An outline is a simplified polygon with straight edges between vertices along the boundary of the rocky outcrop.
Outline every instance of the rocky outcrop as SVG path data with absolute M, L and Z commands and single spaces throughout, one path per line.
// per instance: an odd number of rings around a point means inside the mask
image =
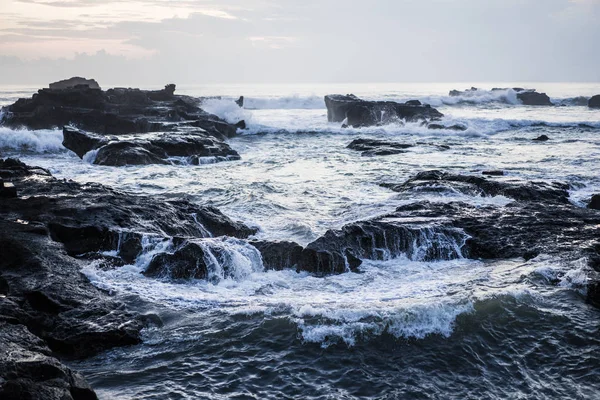
M 536 106 L 552 106 L 553 104 L 546 93 L 540 93 L 533 89 L 527 89 L 517 87 L 513 88 L 493 88 L 491 92 L 513 90 L 516 94 L 517 98 L 525 105 Z M 463 91 L 455 90 L 450 90 L 449 95 L 453 97 L 460 96 L 471 96 L 479 92 L 484 92 L 484 90 L 474 87 L 472 87 Z
M 551 101 L 549 97 L 546 93 L 539 93 L 534 90 L 527 90 L 523 91 L 517 92 L 517 97 L 524 105 L 535 106 L 550 106 L 555 105 Z
M 596 95 L 592 97 L 591 97 L 588 102 L 588 107 L 593 108 L 600 108 L 600 95 Z
M 78 87 L 82 87 L 80 88 L 86 87 L 90 89 L 101 89 L 98 83 L 93 79 L 88 79 L 80 77 L 73 77 L 68 79 L 52 83 L 49 84 L 49 89 L 53 90 L 57 90 L 72 89 Z
M 383 185 L 408 196 L 425 191 L 454 193 L 461 192 L 471 195 L 494 196 L 502 195 L 516 200 L 505 207 L 493 206 L 477 206 L 461 202 L 439 203 L 421 201 L 399 207 L 394 212 L 368 220 L 356 222 L 345 226 L 338 230 L 331 230 L 308 246 L 342 259 L 346 258 L 384 260 L 403 255 L 415 260 L 427 261 L 446 260 L 463 257 L 479 259 L 502 259 L 520 257 L 530 259 L 541 253 L 552 254 L 573 258 L 587 257 L 591 260 L 600 259 L 600 214 L 595 211 L 577 207 L 569 202 L 568 186 L 562 183 L 521 181 L 513 178 L 488 179 L 480 176 L 469 176 L 445 173 L 438 171 L 426 171 L 401 184 Z
M 402 121 L 410 122 L 435 120 L 443 117 L 443 114 L 428 105 L 422 105 L 413 101 L 405 103 L 399 103 L 388 101 L 367 101 L 350 94 L 351 95 L 329 95 L 325 96 L 325 102 L 327 109 L 328 122 L 342 122 L 346 121 L 345 124 L 356 128 L 361 127 L 372 126 Z
M 175 95 L 175 84 L 168 84 L 161 90 L 144 90 L 128 88 L 115 88 L 104 91 L 92 84 L 72 84 L 68 82 L 54 85 L 48 89 L 41 89 L 29 99 L 20 99 L 13 104 L 3 108 L 4 113 L 3 124 L 10 127 L 25 127 L 29 129 L 47 129 L 69 125 L 101 135 L 115 135 L 164 131 L 177 131 L 182 126 L 190 125 L 202 128 L 209 134 L 221 139 L 235 135 L 238 126 L 230 124 L 200 108 L 198 99 L 187 96 Z
M 182 160 L 170 160 L 171 157 L 185 157 L 190 164 L 198 164 L 208 157 L 214 162 L 240 159 L 239 154 L 226 143 L 210 135 L 204 130 L 196 129 L 192 131 L 145 135 L 144 138 L 133 138 L 126 140 L 121 140 L 117 137 L 110 138 L 88 133 L 71 127 L 63 127 L 63 145 L 74 152 L 81 158 L 90 151 L 97 150 L 93 163 L 100 165 L 115 166 L 161 164 L 168 164 L 180 162 Z
M 17 160 L 0 160 L 0 180 L 14 184 L 18 196 L 0 197 L 0 349 L 0 398 L 88 399 L 96 396 L 81 377 L 61 364 L 51 354 L 57 354 L 76 358 L 87 357 L 110 348 L 141 343 L 140 331 L 150 320 L 128 310 L 120 300 L 96 288 L 79 270 L 93 260 L 106 269 L 133 262 L 144 251 L 145 240 L 159 242 L 175 237 L 198 238 L 226 235 L 244 238 L 255 233 L 254 229 L 228 218 L 215 208 L 197 206 L 187 201 L 136 196 L 113 190 L 98 184 L 83 185 L 70 181 L 54 179 L 46 170 L 28 166 Z

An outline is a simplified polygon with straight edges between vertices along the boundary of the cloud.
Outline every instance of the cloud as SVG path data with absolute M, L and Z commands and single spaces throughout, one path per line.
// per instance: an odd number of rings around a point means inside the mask
M 28 0 L 19 2 L 20 6 L 43 8 L 48 15 L 40 15 L 39 10 L 19 19 L 20 14 L 30 9 L 15 7 L 10 10 L 10 23 L 0 29 L 0 54 L 27 60 L 28 73 L 36 75 L 34 70 L 47 71 L 46 63 L 62 73 L 73 70 L 80 75 L 95 75 L 106 81 L 121 81 L 126 78 L 182 82 L 335 81 L 455 81 L 600 80 L 600 71 L 592 67 L 600 62 L 594 39 L 600 37 L 600 27 L 591 18 L 598 7 L 594 0 L 592 12 L 585 3 L 566 0 L 455 0 L 373 0 L 369 2 L 353 0 L 305 1 L 283 0 L 188 0 L 173 2 L 165 0 L 136 0 L 100 3 L 83 0 Z M 9 71 L 15 80 L 28 77 L 16 68 Z M 7 76 L 0 64 L 0 79 Z M 125 69 L 139 71 L 131 75 Z

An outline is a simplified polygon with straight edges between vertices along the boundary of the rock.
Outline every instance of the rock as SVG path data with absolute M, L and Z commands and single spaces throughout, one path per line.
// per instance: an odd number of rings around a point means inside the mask
M 500 170 L 489 170 L 487 171 L 483 171 L 482 173 L 483 175 L 494 176 L 503 176 L 505 175 L 504 171 Z
M 587 208 L 591 209 L 600 210 L 600 194 L 596 194 L 592 196 L 590 201 L 587 206 Z
M 428 130 L 429 129 L 436 130 L 441 130 L 443 129 L 448 130 L 459 131 L 463 131 L 467 130 L 467 127 L 463 125 L 458 124 L 450 125 L 452 126 L 447 126 L 440 124 L 436 123 L 432 123 L 427 125 Z
M 534 139 L 531 140 L 535 141 L 548 141 L 549 139 L 550 138 L 546 135 L 540 135 L 540 136 Z
M 414 145 L 373 139 L 366 139 L 360 138 L 353 141 L 346 147 L 353 150 L 361 151 L 363 156 L 380 155 L 388 155 L 404 153 L 407 148 L 415 147 Z
M 262 258 L 264 267 L 269 270 L 273 270 L 296 269 L 301 258 L 302 252 L 304 248 L 295 242 L 285 241 L 275 241 L 253 240 L 248 242 L 260 251 Z
M 0 181 L 0 197 L 17 197 L 17 192 L 16 188 L 13 183 Z
M 87 85 L 60 84 L 61 89 L 50 88 L 40 90 L 29 99 L 20 99 L 15 103 L 4 108 L 5 115 L 1 123 L 12 128 L 25 127 L 29 129 L 48 129 L 72 125 L 80 129 L 103 135 L 114 135 L 177 130 L 193 124 L 204 129 L 206 133 L 217 138 L 233 137 L 238 128 L 201 109 L 198 100 L 188 96 L 175 95 L 175 84 L 168 84 L 161 90 L 149 91 L 127 88 L 115 88 L 104 91 Z
M 56 82 L 49 84 L 49 89 L 54 90 L 72 89 L 78 87 L 86 87 L 90 89 L 101 89 L 98 83 L 93 79 L 87 79 L 79 77 L 72 77 L 72 78 Z
M 427 105 L 417 105 L 413 101 L 409 104 L 386 101 L 368 101 L 360 99 L 353 95 L 328 95 L 324 97 L 328 112 L 328 122 L 341 122 L 347 119 L 347 125 L 354 127 L 362 127 L 401 121 L 412 122 L 422 120 L 427 121 L 443 117 L 443 114 Z
M 406 153 L 408 148 L 412 148 L 418 145 L 423 146 L 433 146 L 440 150 L 448 150 L 450 147 L 446 145 L 437 145 L 432 143 L 418 142 L 414 144 L 410 144 L 374 139 L 368 139 L 360 138 L 353 141 L 346 147 L 353 150 L 361 151 L 363 156 L 381 156 Z
M 223 161 L 239 159 L 239 154 L 227 144 L 201 130 L 189 131 L 185 133 L 175 133 L 146 136 L 146 139 L 131 139 L 122 141 L 115 137 L 108 138 L 86 132 L 66 126 L 63 130 L 63 145 L 74 151 L 82 158 L 84 154 L 92 150 L 98 150 L 93 161 L 93 164 L 113 166 L 160 164 L 170 164 L 169 157 L 188 157 L 191 164 L 198 164 L 201 157 L 214 157 L 214 161 Z
M 521 201 L 529 201 L 541 203 L 556 203 L 569 204 L 569 186 L 563 183 L 551 182 L 528 182 L 517 179 L 499 181 L 491 180 L 478 176 L 452 174 L 436 170 L 420 172 L 414 177 L 401 184 L 391 184 L 385 183 L 381 185 L 397 192 L 408 192 L 417 190 L 421 192 L 429 189 L 438 192 L 444 189 L 449 192 L 460 192 L 471 195 L 492 196 L 504 196 Z
M 215 208 L 197 206 L 187 201 L 130 195 L 95 184 L 80 184 L 51 177 L 47 171 L 26 165 L 17 159 L 0 160 L 0 179 L 8 179 L 22 190 L 22 197 L 0 199 L 0 319 L 0 399 L 38 398 L 49 399 L 96 399 L 95 395 L 81 376 L 67 368 L 51 356 L 51 351 L 72 358 L 85 358 L 114 347 L 140 344 L 140 331 L 149 323 L 148 319 L 128 310 L 118 298 L 96 288 L 81 272 L 81 267 L 95 259 L 100 267 L 113 268 L 132 262 L 145 250 L 146 242 L 158 244 L 171 239 L 174 243 L 194 243 L 201 239 L 225 234 L 245 238 L 257 231 L 239 222 L 232 221 Z M 202 277 L 207 275 L 193 272 L 181 268 L 184 274 Z M 201 260 L 197 252 L 181 258 Z M 169 264 L 166 259 L 161 265 Z
M 404 103 L 404 104 L 412 106 L 420 106 L 423 104 L 418 100 L 410 100 Z
M 550 100 L 549 96 L 545 93 L 539 93 L 534 90 L 530 91 L 526 90 L 525 91 L 521 91 L 517 93 L 517 97 L 524 105 L 537 106 L 551 106 L 554 104 Z
M 207 279 L 208 275 L 208 267 L 205 261 L 206 254 L 203 247 L 199 244 L 194 242 L 184 240 L 180 240 L 175 250 L 171 253 L 161 253 L 154 256 L 151 261 L 148 267 L 144 272 L 144 275 L 151 277 L 179 279 Z
M 108 144 L 109 140 L 108 138 L 98 135 L 88 133 L 70 126 L 65 126 L 63 129 L 63 146 L 77 154 L 81 158 L 90 151 Z
M 238 100 L 235 101 L 236 104 L 241 108 L 243 108 L 244 104 L 244 96 L 240 96 Z
M 539 93 L 534 89 L 527 89 L 516 87 L 514 88 L 494 88 L 490 91 L 503 91 L 512 90 L 516 92 L 517 97 L 524 105 L 539 106 L 552 106 L 553 104 L 550 100 L 549 96 L 545 93 Z M 450 96 L 469 96 L 472 92 L 476 92 L 480 90 L 480 89 L 474 87 L 463 91 L 455 90 L 451 90 L 449 93 Z
M 138 141 L 134 142 L 128 141 L 115 141 L 104 146 L 99 149 L 94 160 L 94 164 L 100 165 L 113 166 L 141 165 L 158 164 L 170 164 L 166 159 L 168 156 L 162 149 L 146 141 Z
M 428 188 L 438 191 L 440 186 L 447 186 L 449 192 L 464 191 L 501 194 L 517 200 L 504 207 L 492 206 L 476 206 L 460 202 L 438 203 L 422 201 L 398 207 L 394 212 L 374 218 L 349 224 L 338 230 L 332 230 L 306 247 L 318 249 L 340 260 L 349 256 L 358 259 L 386 260 L 403 255 L 413 260 L 423 261 L 446 260 L 463 257 L 478 259 L 503 259 L 521 257 L 529 259 L 543 253 L 563 256 L 574 260 L 589 256 L 585 249 L 600 238 L 600 215 L 593 211 L 574 206 L 568 200 L 567 186 L 563 184 L 516 181 L 496 182 L 480 177 L 456 175 L 428 170 L 402 184 L 386 186 L 409 196 Z
M 95 400 L 97 396 L 82 376 L 66 367 L 51 355 L 51 351 L 42 340 L 35 336 L 24 325 L 0 322 L 0 373 L 0 398 L 7 400 L 36 399 L 59 400 Z
M 600 95 L 596 95 L 592 97 L 591 97 L 588 102 L 588 107 L 593 108 L 600 108 Z

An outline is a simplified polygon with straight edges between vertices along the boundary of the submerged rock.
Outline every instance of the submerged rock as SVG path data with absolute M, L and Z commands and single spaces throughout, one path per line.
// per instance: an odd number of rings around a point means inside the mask
M 550 138 L 546 135 L 541 135 L 538 137 L 531 140 L 536 141 L 548 141 L 549 139 Z
M 600 108 L 600 95 L 596 95 L 592 97 L 591 97 L 588 102 L 588 107 L 593 108 Z
M 406 149 L 413 147 L 415 145 L 374 139 L 366 139 L 360 138 L 352 141 L 347 147 L 352 150 L 361 151 L 363 156 L 378 155 L 388 155 L 404 153 Z
M 352 150 L 361 151 L 363 156 L 382 156 L 406 153 L 408 148 L 412 148 L 418 145 L 423 146 L 431 146 L 441 150 L 446 150 L 451 147 L 444 145 L 438 145 L 431 143 L 417 142 L 414 144 L 401 143 L 397 142 L 383 140 L 359 138 L 352 141 L 347 147 Z
M 340 122 L 347 121 L 347 126 L 358 127 L 364 127 L 400 121 L 414 122 L 415 121 L 427 121 L 442 118 L 443 114 L 428 105 L 424 105 L 418 104 L 414 101 L 406 103 L 399 103 L 388 101 L 369 101 L 363 100 L 353 95 L 326 95 L 325 100 L 329 122 Z

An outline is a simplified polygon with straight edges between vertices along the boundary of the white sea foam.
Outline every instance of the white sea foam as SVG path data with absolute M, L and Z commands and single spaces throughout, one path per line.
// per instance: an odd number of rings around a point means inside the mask
M 0 148 L 22 151 L 27 151 L 43 153 L 44 152 L 51 152 L 64 151 L 65 149 L 62 143 L 63 136 L 61 130 L 40 130 L 32 131 L 30 130 L 12 129 L 5 127 L 0 127 Z
M 421 339 L 432 334 L 448 337 L 453 333 L 458 316 L 474 312 L 477 302 L 509 296 L 522 302 L 543 301 L 543 297 L 536 294 L 538 290 L 552 290 L 553 286 L 540 286 L 521 277 L 539 274 L 539 269 L 550 266 L 564 277 L 583 277 L 571 264 L 541 258 L 525 263 L 518 260 L 486 263 L 472 260 L 457 260 L 441 262 L 417 262 L 401 258 L 384 262 L 364 261 L 361 273 L 349 273 L 320 278 L 289 270 L 279 271 L 263 271 L 256 254 L 239 241 L 209 239 L 210 246 L 229 246 L 232 256 L 227 262 L 235 264 L 238 272 L 229 276 L 223 274 L 213 283 L 205 281 L 193 281 L 176 283 L 148 278 L 140 274 L 144 267 L 126 267 L 110 271 L 97 270 L 93 264 L 83 270 L 95 285 L 111 291 L 137 295 L 152 302 L 177 309 L 217 309 L 225 313 L 250 315 L 263 314 L 267 317 L 287 317 L 297 325 L 303 341 L 318 343 L 325 347 L 338 342 L 352 346 L 359 340 L 364 340 L 387 333 L 396 337 Z
M 244 108 L 251 110 L 297 109 L 324 109 L 325 107 L 324 97 L 315 95 L 307 96 L 294 95 L 292 96 L 270 97 L 246 97 L 244 103 Z
M 218 99 L 208 99 L 204 100 L 201 106 L 205 111 L 216 115 L 231 123 L 235 124 L 242 120 L 243 120 L 248 124 L 252 122 L 252 113 L 240 107 L 232 99 Z

